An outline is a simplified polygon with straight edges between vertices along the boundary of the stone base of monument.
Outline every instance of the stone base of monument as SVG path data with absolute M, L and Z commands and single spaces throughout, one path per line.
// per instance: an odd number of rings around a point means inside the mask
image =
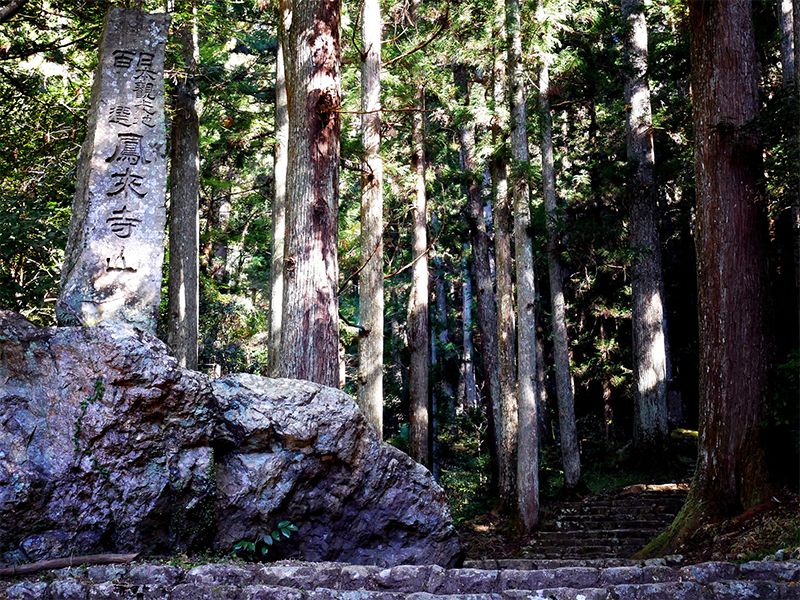
M 237 375 L 211 382 L 202 374 L 180 368 L 159 339 L 118 322 L 94 327 L 37 328 L 16 313 L 0 312 L 0 523 L 0 564 L 9 565 L 65 556 L 109 552 L 139 552 L 158 555 L 205 551 L 228 554 L 237 541 L 272 531 L 279 521 L 289 520 L 300 529 L 281 547 L 285 557 L 388 566 L 406 563 L 452 566 L 460 559 L 461 550 L 443 492 L 429 473 L 401 452 L 379 441 L 352 399 L 338 390 L 304 382 Z
M 56 571 L 49 576 L 15 581 L 0 580 L 0 593 L 11 599 L 46 598 L 98 598 L 118 600 L 144 598 L 182 600 L 212 599 L 239 600 L 398 600 L 405 598 L 420 600 L 455 599 L 466 600 L 698 600 L 797 599 L 800 576 L 800 562 L 707 563 L 687 566 L 669 565 L 662 559 L 638 562 L 618 560 L 555 561 L 515 561 L 514 568 L 484 569 L 447 569 L 437 566 L 399 566 L 388 568 L 349 565 L 337 563 L 212 564 L 190 567 L 150 564 L 78 567 Z

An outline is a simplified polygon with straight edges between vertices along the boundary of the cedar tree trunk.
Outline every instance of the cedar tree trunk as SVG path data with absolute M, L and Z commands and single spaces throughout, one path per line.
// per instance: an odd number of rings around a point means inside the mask
M 183 7 L 191 10 L 192 16 L 190 20 L 179 25 L 175 34 L 180 44 L 184 73 L 178 77 L 173 96 L 173 116 L 171 129 L 169 240 L 168 312 L 167 343 L 181 366 L 196 370 L 198 355 L 199 270 L 199 123 L 196 105 L 197 87 L 194 81 L 199 55 L 196 9 L 194 2 L 185 2 Z
M 285 42 L 285 13 L 281 10 L 277 52 L 276 50 L 275 114 L 274 181 L 274 192 L 272 210 L 272 251 L 270 277 L 270 332 L 268 354 L 270 371 L 273 376 L 278 376 L 283 309 L 284 267 L 284 256 L 286 217 L 286 185 L 289 133 L 288 99 L 287 99 L 284 46 Z
M 382 438 L 383 418 L 383 366 L 384 320 L 383 247 L 383 163 L 380 155 L 381 123 L 380 107 L 381 19 L 379 0 L 364 0 L 362 14 L 362 103 L 361 130 L 364 155 L 361 166 L 361 259 L 364 264 L 359 276 L 359 306 L 362 331 L 359 342 L 358 404 L 377 433 Z
M 571 373 L 562 268 L 559 252 L 559 227 L 557 211 L 553 142 L 552 135 L 552 119 L 549 101 L 549 59 L 546 55 L 542 60 L 539 76 L 539 104 L 542 127 L 541 149 L 542 153 L 542 172 L 544 203 L 546 214 L 548 271 L 551 302 L 551 318 L 553 334 L 553 344 L 562 462 L 564 468 L 566 488 L 571 489 L 578 485 L 581 473 L 580 454 L 574 408 L 573 383 Z M 538 15 L 540 23 L 544 21 L 543 9 L 540 1 Z
M 632 267 L 632 326 L 633 338 L 634 446 L 639 454 L 651 456 L 663 450 L 668 432 L 668 421 L 666 371 L 667 365 L 664 320 L 661 254 L 657 224 L 657 191 L 654 174 L 654 153 L 652 119 L 648 74 L 648 37 L 643 0 L 622 0 L 622 14 L 626 21 L 625 47 L 628 65 L 625 89 L 625 101 L 628 108 L 626 123 L 627 137 L 627 157 L 632 170 L 628 190 L 630 205 L 630 242 L 634 255 Z
M 412 270 L 412 285 L 409 299 L 408 316 L 408 343 L 410 354 L 409 446 L 412 458 L 430 468 L 430 407 L 429 384 L 430 349 L 429 344 L 429 274 L 427 254 L 427 205 L 425 183 L 424 87 L 420 84 L 417 89 L 412 127 L 412 169 L 414 176 L 413 205 L 412 216 L 413 222 L 412 231 L 413 241 L 412 258 L 414 262 Z
M 278 370 L 281 376 L 307 380 L 334 387 L 339 384 L 338 258 L 337 253 L 339 180 L 340 90 L 340 0 L 309 0 L 292 2 L 291 26 L 285 38 L 286 80 L 289 115 L 289 140 L 287 174 L 283 312 Z
M 517 474 L 517 493 L 520 522 L 524 529 L 530 531 L 538 524 L 539 515 L 538 450 L 537 430 L 538 425 L 536 391 L 536 361 L 535 284 L 533 254 L 530 233 L 530 191 L 527 173 L 530 163 L 526 126 L 527 122 L 526 100 L 523 75 L 519 0 L 506 0 L 506 26 L 508 46 L 508 65 L 510 86 L 512 174 L 511 183 L 514 213 L 515 265 L 516 275 L 518 373 L 517 386 L 517 396 L 519 424 Z

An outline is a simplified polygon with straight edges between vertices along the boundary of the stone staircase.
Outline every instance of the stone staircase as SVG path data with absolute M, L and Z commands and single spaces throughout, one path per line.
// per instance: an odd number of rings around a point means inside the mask
M 42 600 L 213 600 L 392 600 L 406 598 L 417 600 L 517 600 L 687 600 L 800 599 L 800 561 L 733 563 L 713 562 L 681 567 L 663 559 L 636 562 L 623 560 L 518 560 L 477 561 L 462 569 L 446 569 L 436 566 L 402 566 L 387 568 L 329 563 L 308 563 L 286 562 L 264 565 L 219 563 L 190 567 L 150 564 L 77 567 L 51 572 L 33 579 L 11 581 L 0 579 L 0 598 Z
M 525 557 L 542 559 L 571 558 L 626 558 L 631 556 L 670 524 L 680 509 L 688 492 L 688 486 L 684 484 L 663 484 L 659 485 L 635 485 L 617 492 L 591 497 L 584 500 L 559 503 L 549 515 L 545 514 L 541 527 L 533 536 L 522 552 Z

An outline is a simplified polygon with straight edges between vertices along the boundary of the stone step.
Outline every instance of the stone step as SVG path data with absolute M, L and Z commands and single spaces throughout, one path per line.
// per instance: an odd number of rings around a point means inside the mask
M 243 586 L 184 583 L 170 588 L 160 585 L 130 585 L 108 582 L 103 584 L 85 585 L 73 580 L 64 580 L 51 583 L 18 584 L 8 589 L 7 600 L 32 599 L 70 600 L 74 599 L 103 600 L 165 599 L 174 600 L 438 600 L 703 600 L 736 600 L 753 599 L 776 600 L 797 600 L 800 596 L 796 587 L 789 582 L 725 580 L 705 584 L 689 581 L 673 581 L 660 583 L 611 585 L 606 587 L 583 588 L 555 587 L 527 590 L 510 589 L 499 592 L 441 594 L 428 592 L 401 592 L 320 588 L 305 590 L 256 584 Z
M 603 558 L 597 559 L 532 559 L 528 558 L 514 559 L 490 559 L 465 561 L 464 568 L 486 569 L 493 570 L 506 569 L 527 570 L 554 569 L 562 567 L 588 567 L 601 568 L 631 566 L 676 566 L 681 564 L 683 559 L 679 554 L 662 558 L 646 559 Z
M 53 600 L 80 598 L 111 600 L 158 599 L 183 600 L 450 600 L 613 600 L 734 600 L 754 599 L 775 600 L 795 600 L 800 597 L 793 585 L 779 582 L 734 580 L 716 582 L 706 585 L 690 582 L 673 582 L 650 584 L 628 584 L 597 588 L 578 589 L 562 587 L 533 590 L 507 590 L 501 593 L 459 594 L 433 594 L 429 592 L 402 593 L 378 591 L 345 591 L 322 588 L 307 590 L 257 585 L 239 587 L 231 585 L 213 586 L 198 584 L 180 584 L 171 589 L 160 586 L 126 586 L 112 583 L 88 586 L 62 585 L 58 582 L 31 587 L 22 585 L 9 590 L 9 600 L 49 597 Z
M 684 502 L 688 494 L 654 494 L 650 495 L 640 494 L 633 494 L 627 495 L 623 494 L 590 496 L 580 499 L 565 500 L 564 504 L 587 504 L 592 503 L 598 505 L 611 505 L 623 503 L 644 505 L 649 504 L 667 503 Z
M 208 564 L 189 569 L 166 565 L 99 566 L 62 569 L 33 580 L 11 583 L 0 580 L 0 598 L 18 599 L 31 598 L 92 600 L 96 599 L 167 598 L 174 600 L 201 600 L 215 598 L 234 600 L 357 598 L 365 599 L 424 598 L 559 598 L 576 600 L 580 594 L 585 598 L 652 599 L 669 598 L 689 600 L 712 598 L 800 598 L 800 561 L 762 562 L 742 564 L 712 562 L 681 567 L 664 564 L 646 564 L 618 566 L 568 566 L 540 569 L 446 569 L 436 566 L 404 566 L 389 568 L 322 563 L 285 563 L 272 565 Z
M 571 515 L 593 515 L 622 516 L 638 518 L 646 518 L 652 515 L 675 514 L 679 511 L 682 505 L 680 502 L 673 505 L 664 504 L 646 505 L 616 504 L 611 506 L 592 504 L 566 505 L 560 507 L 556 517 Z
M 591 529 L 599 530 L 610 529 L 637 529 L 640 531 L 662 531 L 668 527 L 673 520 L 672 515 L 668 518 L 662 519 L 653 519 L 636 521 L 623 519 L 589 519 L 573 518 L 561 519 L 552 523 L 543 523 L 540 531 L 584 530 Z
M 607 529 L 587 529 L 565 530 L 541 530 L 535 533 L 534 538 L 539 541 L 548 541 L 548 540 L 569 542 L 573 540 L 578 541 L 589 539 L 610 539 L 619 540 L 635 538 L 648 538 L 652 532 L 658 533 L 661 529 L 656 529 L 644 530 L 636 528 L 609 528 Z

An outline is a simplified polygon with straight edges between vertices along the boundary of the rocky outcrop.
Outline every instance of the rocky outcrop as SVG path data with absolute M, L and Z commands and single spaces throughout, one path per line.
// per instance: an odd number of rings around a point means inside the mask
M 362 565 L 429 564 L 451 566 L 459 555 L 459 542 L 451 522 L 444 493 L 425 469 L 395 448 L 381 443 L 352 399 L 340 391 L 307 382 L 276 380 L 241 374 L 213 381 L 212 388 L 222 410 L 223 437 L 231 441 L 231 450 L 222 454 L 217 472 L 219 522 L 216 539 L 216 548 L 223 550 L 261 528 L 285 519 L 302 526 L 287 546 L 291 555 L 311 560 L 339 560 Z
M 204 376 L 179 368 L 159 341 L 121 324 L 90 328 L 37 328 L 17 315 L 0 313 L 0 535 L 0 552 L 12 553 L 4 558 L 24 561 L 104 550 L 159 552 L 191 549 L 208 539 L 214 499 L 212 449 L 214 401 Z
M 429 563 L 450 566 L 459 560 L 460 548 L 443 493 L 428 472 L 399 451 L 379 441 L 352 399 L 336 390 L 304 382 L 237 375 L 210 383 L 204 375 L 180 368 L 158 339 L 120 323 L 96 326 L 38 329 L 19 315 L 0 312 L 0 563 L 16 563 L 74 554 L 135 551 L 162 554 L 212 547 L 227 553 L 236 541 L 271 531 L 280 520 L 290 519 L 300 529 L 284 547 L 286 556 L 367 564 Z

